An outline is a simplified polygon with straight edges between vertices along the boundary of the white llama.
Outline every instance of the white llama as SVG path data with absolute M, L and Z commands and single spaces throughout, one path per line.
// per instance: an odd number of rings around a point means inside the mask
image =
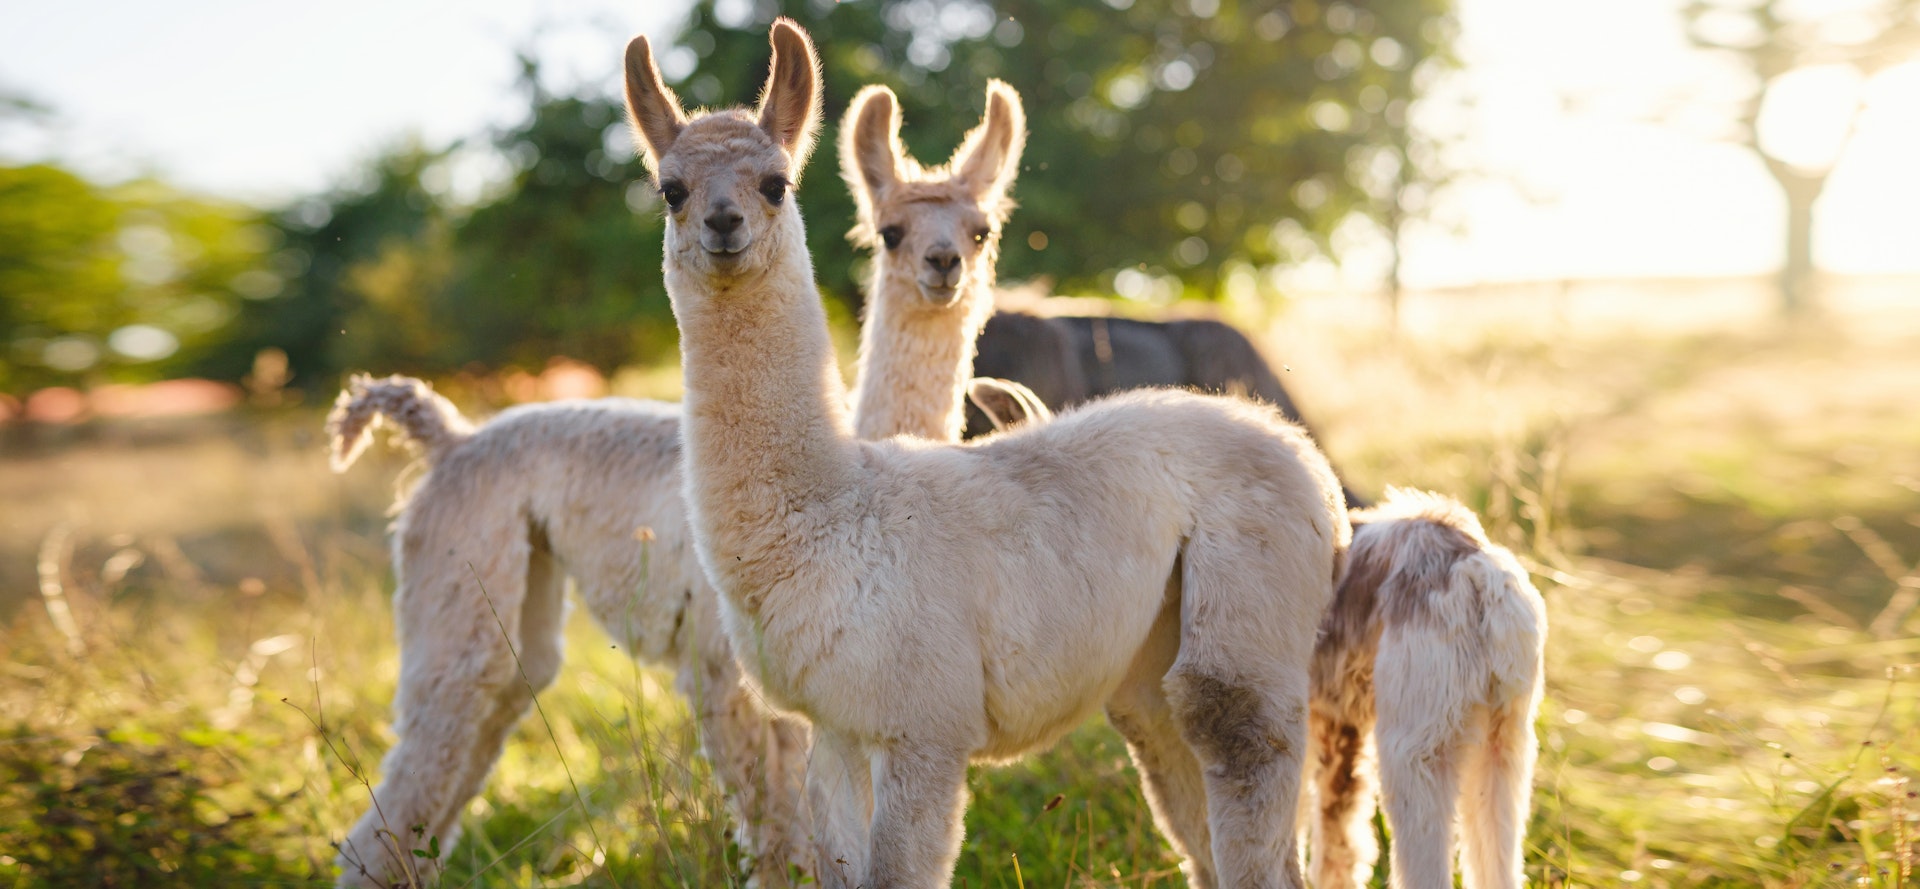
M 401 670 L 394 703 L 396 744 L 387 752 L 370 808 L 340 845 L 341 887 L 430 885 L 459 837 L 461 811 L 481 790 L 511 730 L 560 670 L 567 577 L 598 624 L 631 656 L 676 670 L 675 688 L 692 703 L 701 740 L 763 885 L 782 885 L 788 863 L 814 866 L 801 818 L 808 730 L 804 721 L 769 713 L 744 682 L 717 617 L 717 599 L 694 560 L 679 490 L 679 412 L 674 405 L 614 398 L 523 406 L 507 410 L 476 430 L 449 403 L 416 379 L 355 377 L 329 419 L 336 470 L 344 470 L 366 443 L 370 425 L 383 415 L 420 448 L 429 471 L 400 509 L 392 534 Z M 437 837 L 440 859 L 416 857 Z
M 1534 722 L 1542 691 L 1542 652 L 1546 630 L 1544 602 L 1511 552 L 1490 542 L 1470 509 L 1443 495 L 1392 488 L 1380 506 L 1352 513 L 1355 529 L 1347 565 L 1315 652 L 1312 701 L 1313 787 L 1320 816 L 1312 824 L 1312 872 L 1317 889 L 1367 886 L 1379 855 L 1372 822 L 1377 788 L 1391 829 L 1391 885 L 1397 889 L 1446 889 L 1454 885 L 1451 866 L 1457 826 L 1464 882 L 1469 889 L 1518 889 L 1523 885 L 1522 852 L 1536 751 Z
M 627 46 L 627 100 L 645 157 L 667 203 L 666 283 L 681 334 L 686 387 L 682 430 L 688 513 L 701 563 L 722 596 L 722 619 L 742 661 L 771 699 L 813 719 L 816 747 L 850 766 L 837 777 L 855 785 L 870 777 L 873 812 L 865 846 L 833 849 L 821 874 L 870 888 L 946 886 L 957 851 L 967 763 L 1011 759 L 1048 745 L 1103 705 L 1134 749 L 1159 820 L 1200 886 L 1300 886 L 1293 825 L 1304 752 L 1312 643 L 1350 532 L 1331 469 L 1303 432 L 1267 407 L 1233 399 L 1159 390 L 1117 397 L 965 447 L 904 438 L 871 443 L 854 437 L 790 183 L 809 151 L 820 112 L 817 65 L 811 41 L 788 19 L 772 28 L 773 66 L 759 109 L 708 112 L 690 120 L 660 78 L 644 36 Z M 1011 90 L 991 89 L 986 129 L 964 168 L 991 172 L 968 186 L 1003 193 L 1024 124 Z M 869 90 L 856 111 L 855 157 L 882 157 L 865 134 L 891 135 L 897 115 L 890 93 Z M 898 165 L 868 185 L 912 188 Z M 883 260 L 917 269 L 927 259 L 888 252 Z
M 438 837 L 443 860 L 457 839 L 460 812 L 484 784 L 508 732 L 560 666 L 564 579 L 570 576 L 592 617 L 637 658 L 676 669 L 676 687 L 693 705 L 700 736 L 763 886 L 785 885 L 790 864 L 815 872 L 809 810 L 801 798 L 809 746 L 805 722 L 769 712 L 745 684 L 715 615 L 718 601 L 693 558 L 679 493 L 679 414 L 677 406 L 615 398 L 515 407 L 476 430 L 454 407 L 417 379 L 359 377 L 343 392 L 329 421 L 335 470 L 345 470 L 366 445 L 370 426 L 384 417 L 420 449 L 430 470 L 400 508 L 393 539 L 403 668 L 395 704 L 399 741 L 386 757 L 372 806 L 341 845 L 342 886 L 375 886 L 431 879 L 439 862 L 410 854 Z M 860 415 L 864 434 L 951 438 L 963 423 L 958 392 L 970 343 L 951 343 L 950 332 L 979 329 L 978 311 L 991 304 L 993 264 L 970 255 L 963 268 L 942 278 L 929 299 L 913 277 L 876 276 L 862 333 Z M 966 189 L 900 209 L 929 246 L 942 239 L 971 246 L 975 222 L 1004 206 L 985 207 Z M 980 380 L 972 386 L 980 399 L 1032 399 L 1030 391 Z M 841 829 L 865 836 L 864 803 L 855 800 Z M 959 169 L 979 137 L 965 139 L 950 168 Z

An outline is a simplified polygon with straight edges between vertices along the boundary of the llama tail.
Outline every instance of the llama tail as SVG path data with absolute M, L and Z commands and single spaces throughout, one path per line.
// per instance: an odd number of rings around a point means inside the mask
M 429 384 L 415 378 L 398 375 L 377 379 L 365 374 L 355 374 L 337 399 L 325 423 L 330 443 L 330 467 L 336 472 L 344 472 L 366 448 L 372 428 L 382 420 L 395 427 L 399 436 L 417 448 L 431 465 L 450 449 L 471 435 L 474 427 L 449 400 L 433 392 Z
M 1532 701 L 1540 694 L 1541 660 L 1546 630 L 1545 601 L 1529 581 L 1527 572 L 1507 550 L 1499 547 L 1492 547 L 1455 566 L 1455 573 L 1472 572 L 1479 576 L 1472 582 L 1484 593 L 1480 632 L 1493 685 L 1489 702 Z

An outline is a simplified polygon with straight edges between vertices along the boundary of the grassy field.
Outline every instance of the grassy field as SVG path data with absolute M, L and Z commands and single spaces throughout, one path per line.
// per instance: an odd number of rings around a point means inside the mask
M 1915 801 L 1907 778 L 1920 763 L 1912 606 L 1920 594 L 1920 330 L 1837 323 L 1794 332 L 1492 332 L 1385 343 L 1376 336 L 1311 334 L 1278 325 L 1266 342 L 1337 462 L 1366 491 L 1399 482 L 1463 496 L 1529 562 L 1550 605 L 1552 631 L 1527 869 L 1537 885 L 1762 886 L 1911 886 Z M 16 886 L 297 885 L 330 881 L 330 845 L 360 812 L 389 734 L 387 707 L 397 669 L 382 526 L 403 458 L 376 454 L 343 478 L 327 474 L 311 408 L 203 419 L 50 429 L 0 429 L 0 750 L 0 883 Z M 515 736 L 449 861 L 448 886 L 713 886 L 735 879 L 726 823 L 665 676 L 625 661 L 583 618 L 573 623 L 568 669 Z M 1153 829 L 1118 738 L 1098 723 L 1017 767 L 977 770 L 957 884 L 976 887 L 1175 886 L 1180 877 Z

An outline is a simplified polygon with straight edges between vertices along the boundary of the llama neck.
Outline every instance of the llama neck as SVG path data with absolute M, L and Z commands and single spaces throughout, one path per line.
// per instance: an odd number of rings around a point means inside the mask
M 690 520 L 721 590 L 750 613 L 758 613 L 758 597 L 791 571 L 794 523 L 822 513 L 816 506 L 844 492 L 853 482 L 857 458 L 840 379 L 797 213 L 775 233 L 785 243 L 775 266 L 753 282 L 727 286 L 680 268 L 669 258 L 666 278 L 680 332 L 685 389 L 683 426 L 685 485 Z
M 882 274 L 868 298 L 862 326 L 854 408 L 856 431 L 861 438 L 876 439 L 905 434 L 940 441 L 958 441 L 964 425 L 964 399 L 975 356 L 975 341 L 991 309 L 991 286 L 975 281 L 959 295 L 960 304 L 943 309 L 925 304 L 912 284 L 893 281 L 894 276 Z

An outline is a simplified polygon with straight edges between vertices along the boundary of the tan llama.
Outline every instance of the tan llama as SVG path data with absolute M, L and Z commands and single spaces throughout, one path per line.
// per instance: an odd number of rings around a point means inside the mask
M 1199 886 L 1301 886 L 1294 839 L 1313 641 L 1350 533 L 1333 474 L 1305 434 L 1268 407 L 1228 398 L 1158 390 L 1119 396 L 964 447 L 911 438 L 872 442 L 855 438 L 805 243 L 803 225 L 788 188 L 811 147 L 820 107 L 816 57 L 805 33 L 784 18 L 773 25 L 773 69 L 758 109 L 712 111 L 690 119 L 660 79 L 645 37 L 627 47 L 627 103 L 667 207 L 666 285 L 681 332 L 686 389 L 682 435 L 687 508 L 702 566 L 722 596 L 722 618 L 737 655 L 772 701 L 814 721 L 817 768 L 824 752 L 851 793 L 870 777 L 873 809 L 866 843 L 822 852 L 847 868 L 821 874 L 870 888 L 947 886 L 958 850 L 967 763 L 1008 760 L 1045 747 L 1101 707 L 1129 740 L 1160 822 Z M 1024 126 L 1012 91 L 994 92 L 979 147 L 987 188 L 1002 188 Z M 861 132 L 890 132 L 892 99 L 875 92 L 856 116 Z

